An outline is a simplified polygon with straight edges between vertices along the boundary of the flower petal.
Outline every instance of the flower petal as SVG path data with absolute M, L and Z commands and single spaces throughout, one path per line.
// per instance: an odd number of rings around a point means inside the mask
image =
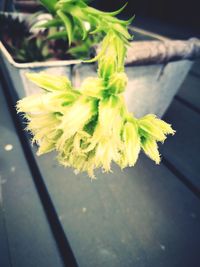
M 67 77 L 58 75 L 56 76 L 48 73 L 42 72 L 38 73 L 28 73 L 26 74 L 27 78 L 40 87 L 47 90 L 48 91 L 67 90 L 71 90 L 72 88 L 71 83 L 68 79 Z
M 154 123 L 154 120 L 150 120 L 150 119 L 146 117 L 142 117 L 144 118 L 139 119 L 139 128 L 144 132 L 156 139 L 157 141 L 161 141 L 163 142 L 166 138 L 165 134 L 163 133 L 162 129 L 159 128 L 157 124 Z
M 61 123 L 58 128 L 62 130 L 63 134 L 60 139 L 58 143 L 58 147 L 62 148 L 62 147 L 67 139 L 71 137 L 77 132 L 83 129 L 84 127 L 90 120 L 95 114 L 97 111 L 96 102 L 93 100 L 88 100 L 84 98 L 80 98 L 82 99 L 77 100 L 72 106 L 68 108 L 67 112 L 65 113 L 61 119 Z
M 160 157 L 157 144 L 155 140 L 153 138 L 149 137 L 149 138 L 142 139 L 141 146 L 146 155 L 156 162 L 156 164 L 159 164 L 160 162 Z
M 122 135 L 123 140 L 124 144 L 124 150 L 123 152 L 126 165 L 133 166 L 134 166 L 138 158 L 138 157 L 140 150 L 140 136 L 138 132 L 138 127 L 136 124 L 136 123 L 127 122 L 124 127 Z
M 84 80 L 81 86 L 80 91 L 83 95 L 99 98 L 102 98 L 103 96 L 103 91 L 105 90 L 104 81 L 100 78 L 89 77 Z

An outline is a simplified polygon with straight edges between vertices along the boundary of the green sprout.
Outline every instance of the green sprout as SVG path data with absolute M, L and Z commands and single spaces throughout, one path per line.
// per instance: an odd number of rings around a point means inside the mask
M 17 106 L 18 112 L 24 112 L 28 121 L 27 128 L 33 135 L 33 141 L 39 145 L 38 156 L 54 150 L 58 153 L 58 160 L 62 165 L 75 168 L 76 173 L 86 171 L 91 178 L 95 178 L 94 169 L 99 168 L 106 172 L 111 171 L 111 163 L 114 162 L 119 165 L 122 169 L 128 166 L 134 166 L 141 150 L 150 158 L 159 165 L 160 159 L 157 142 L 164 142 L 166 135 L 175 133 L 171 126 L 154 115 L 150 114 L 138 119 L 127 110 L 123 94 L 126 88 L 128 78 L 124 71 L 124 67 L 127 47 L 131 37 L 128 32 L 127 28 L 131 20 L 125 22 L 113 17 L 120 12 L 123 8 L 118 11 L 111 13 L 102 12 L 88 6 L 85 1 L 77 0 L 70 0 L 48 1 L 40 0 L 53 15 L 55 17 L 43 26 L 48 27 L 59 24 L 63 24 L 63 34 L 67 35 L 68 42 L 71 43 L 74 37 L 74 28 L 78 26 L 81 30 L 83 39 L 89 34 L 101 33 L 105 35 L 101 45 L 101 49 L 97 56 L 89 61 L 98 61 L 98 66 L 97 77 L 89 77 L 84 80 L 79 88 L 74 88 L 70 81 L 66 77 L 60 76 L 54 76 L 44 73 L 31 73 L 27 74 L 28 78 L 44 90 L 43 92 L 30 96 L 18 101 Z M 85 22 L 89 23 L 90 29 L 86 34 L 85 30 Z

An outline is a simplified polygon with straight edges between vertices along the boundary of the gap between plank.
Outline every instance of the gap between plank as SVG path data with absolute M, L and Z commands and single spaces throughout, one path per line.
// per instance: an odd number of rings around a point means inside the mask
M 178 178 L 194 195 L 196 195 L 196 197 L 200 199 L 200 189 L 197 188 L 185 175 L 181 172 L 168 160 L 163 156 L 162 159 L 162 163 Z
M 176 101 L 177 100 L 187 107 L 194 111 L 195 112 L 199 114 L 200 114 L 200 108 L 197 107 L 192 104 L 186 100 L 181 97 L 177 95 L 175 97 Z
M 200 78 L 200 74 L 194 70 L 192 70 L 188 73 L 191 75 L 197 78 Z

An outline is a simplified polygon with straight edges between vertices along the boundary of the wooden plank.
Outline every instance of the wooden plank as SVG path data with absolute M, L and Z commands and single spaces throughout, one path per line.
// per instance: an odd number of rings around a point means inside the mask
M 0 130 L 1 134 L 0 141 L 0 170 L 1 180 L 3 180 L 2 189 L 2 200 L 6 225 L 10 253 L 12 266 L 23 266 L 36 267 L 53 266 L 51 267 L 63 266 L 57 247 L 52 235 L 48 222 L 46 218 L 36 189 L 25 158 L 16 132 L 10 117 L 8 108 L 7 108 L 5 99 L 2 93 L 2 88 L 0 88 Z
M 197 75 L 199 75 L 200 78 L 200 59 L 199 59 L 197 60 L 196 60 L 191 70 L 191 73 L 193 73 Z
M 198 109 L 200 109 L 200 75 L 198 79 L 198 77 L 192 75 L 188 75 L 184 82 L 183 83 L 178 93 L 178 96 L 182 99 L 188 102 L 192 105 Z
M 9 254 L 9 250 L 7 236 L 5 224 L 4 212 L 2 202 L 2 185 L 4 182 L 5 181 L 1 179 L 1 175 L 0 178 L 0 266 L 11 267 L 10 257 Z
M 54 152 L 40 157 L 35 157 L 64 229 L 79 265 L 83 267 L 117 267 L 121 266 L 126 267 L 162 266 L 163 267 L 176 266 L 189 267 L 187 266 L 199 267 L 200 263 L 199 249 L 200 243 L 200 201 L 163 165 L 157 166 L 145 157 L 141 156 L 140 160 L 134 168 L 129 168 L 122 172 L 114 165 L 112 174 L 103 174 L 98 171 L 96 181 L 91 182 L 86 174 L 75 175 L 71 169 L 61 167 L 56 161 L 56 156 Z
M 182 173 L 200 190 L 200 175 L 199 177 L 200 169 L 200 155 L 199 157 L 200 145 L 199 139 L 200 133 L 200 115 L 176 100 L 175 99 L 166 114 L 164 119 L 172 124 L 174 129 L 176 129 L 177 132 L 174 137 L 168 138 L 164 146 L 162 146 L 162 154 Z
M 80 266 L 93 267 L 107 266 L 112 267 L 125 266 L 123 267 L 135 266 L 139 267 L 146 266 L 190 266 L 199 267 L 200 261 L 199 249 L 200 241 L 200 231 L 199 227 L 200 217 L 200 213 L 199 200 L 182 184 L 176 178 L 165 166 L 156 166 L 147 159 L 142 157 L 135 168 L 128 169 L 122 173 L 118 168 L 114 167 L 114 173 L 107 175 L 98 173 L 98 180 L 91 183 L 86 175 L 81 175 L 75 176 L 71 170 L 59 167 L 55 160 L 55 154 L 50 154 L 36 159 L 46 185 L 48 189 L 67 236 Z

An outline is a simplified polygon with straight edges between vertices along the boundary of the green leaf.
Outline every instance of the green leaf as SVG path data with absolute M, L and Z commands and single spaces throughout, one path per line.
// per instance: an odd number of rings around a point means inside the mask
M 55 19 L 52 19 L 46 22 L 35 26 L 37 28 L 46 28 L 55 27 L 62 26 L 63 24 L 62 20 L 57 18 L 53 18 Z
M 124 10 L 128 3 L 125 3 L 121 8 L 115 11 L 111 12 L 106 12 L 104 13 L 111 16 L 115 16 L 122 12 Z
M 70 15 L 66 15 L 60 10 L 58 10 L 57 13 L 57 15 L 61 18 L 64 23 L 66 29 L 68 40 L 69 45 L 70 47 L 73 37 L 73 21 Z
M 77 17 L 74 17 L 74 19 L 76 23 L 77 24 L 78 24 L 80 29 L 82 32 L 82 40 L 86 39 L 88 33 L 87 32 L 84 24 L 82 20 Z

